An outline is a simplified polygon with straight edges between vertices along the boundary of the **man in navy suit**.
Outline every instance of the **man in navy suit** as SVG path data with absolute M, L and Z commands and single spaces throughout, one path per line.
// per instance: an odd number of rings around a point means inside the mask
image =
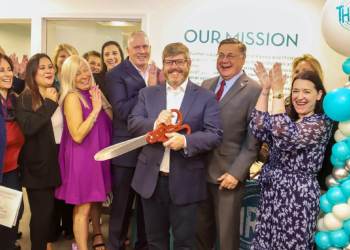
M 135 136 L 142 135 L 152 130 L 162 123 L 169 124 L 174 122 L 170 109 L 179 109 L 183 115 L 184 123 L 189 124 L 193 133 L 185 136 L 182 131 L 165 134 L 169 139 L 165 142 L 144 146 L 138 157 L 137 164 L 132 183 L 132 187 L 140 194 L 144 210 L 145 224 L 149 250 L 169 250 L 169 231 L 171 227 L 174 238 L 174 250 L 192 249 L 194 245 L 196 212 L 198 203 L 206 198 L 206 179 L 205 160 L 206 154 L 221 142 L 222 134 L 219 110 L 218 104 L 213 93 L 191 82 L 188 78 L 191 62 L 188 48 L 181 43 L 173 43 L 166 46 L 163 52 L 163 71 L 166 81 L 166 85 L 158 85 L 140 90 L 138 102 L 129 118 L 128 126 L 131 133 Z
M 157 84 L 157 68 L 153 65 L 148 64 L 150 57 L 150 47 L 147 35 L 142 30 L 131 34 L 128 40 L 128 45 L 127 50 L 129 57 L 106 74 L 106 82 L 107 96 L 112 106 L 113 112 L 113 128 L 112 143 L 115 144 L 133 138 L 127 129 L 127 118 L 136 104 L 139 91 L 145 87 Z M 135 150 L 112 160 L 112 182 L 113 200 L 111 210 L 109 226 L 109 240 L 108 244 L 110 250 L 121 250 L 125 249 L 125 244 L 135 194 L 131 187 L 131 182 L 139 152 L 139 150 Z M 144 227 L 142 207 L 138 197 L 136 197 L 137 227 L 137 233 L 138 239 L 135 245 L 135 250 L 147 249 L 147 244 Z

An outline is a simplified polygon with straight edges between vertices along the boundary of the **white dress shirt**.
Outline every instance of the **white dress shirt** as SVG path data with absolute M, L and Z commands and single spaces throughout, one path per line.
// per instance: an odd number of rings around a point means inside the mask
M 186 88 L 188 83 L 188 79 L 186 79 L 180 86 L 175 89 L 172 87 L 167 83 L 166 84 L 166 108 L 167 110 L 174 109 L 180 109 L 185 93 Z M 169 148 L 165 148 L 164 154 L 160 167 L 160 171 L 168 173 L 170 172 L 170 150 Z M 176 116 L 172 118 L 172 123 L 175 124 L 176 122 L 177 117 Z

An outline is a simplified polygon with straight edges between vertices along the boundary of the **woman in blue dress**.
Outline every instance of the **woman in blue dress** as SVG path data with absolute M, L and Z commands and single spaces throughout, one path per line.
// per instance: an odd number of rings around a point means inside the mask
M 263 88 L 252 116 L 250 127 L 253 133 L 260 141 L 268 143 L 270 150 L 270 159 L 264 166 L 259 180 L 262 189 L 254 238 L 250 250 L 304 250 L 313 249 L 313 238 L 316 227 L 317 216 L 319 212 L 319 203 L 320 189 L 317 179 L 317 173 L 321 169 L 324 156 L 325 149 L 331 134 L 331 120 L 325 116 L 322 107 L 322 103 L 325 91 L 322 81 L 316 73 L 309 71 L 302 72 L 293 78 L 291 89 L 292 112 L 288 117 L 285 109 L 283 91 L 286 77 L 282 73 L 280 64 L 274 64 L 270 72 L 266 71 L 262 63 L 258 62 L 255 67 L 255 71 Z M 270 91 L 272 89 L 272 110 L 268 113 L 268 102 Z

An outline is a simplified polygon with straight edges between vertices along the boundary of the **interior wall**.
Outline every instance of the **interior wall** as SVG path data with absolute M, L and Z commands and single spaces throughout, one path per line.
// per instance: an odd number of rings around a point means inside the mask
M 0 46 L 4 49 L 7 54 L 12 54 L 14 51 L 20 57 L 25 54 L 30 56 L 30 49 L 31 51 L 30 45 L 31 27 L 30 23 L 26 24 L 0 23 Z
M 146 1 L 136 0 L 105 0 L 97 1 L 93 0 L 77 1 L 66 0 L 28 1 L 13 0 L 6 4 L 6 13 L 2 14 L 3 18 L 30 17 L 33 21 L 32 30 L 33 34 L 32 47 L 32 53 L 42 48 L 42 37 L 38 36 L 41 32 L 42 17 L 111 17 L 137 15 L 145 15 L 143 29 L 149 34 L 152 45 L 152 57 L 160 66 L 162 49 L 167 43 L 178 41 L 183 42 L 190 48 L 194 62 L 191 74 L 198 82 L 202 79 L 216 74 L 215 65 L 215 56 L 218 42 L 188 42 L 185 38 L 186 31 L 193 29 L 197 32 L 217 31 L 221 34 L 221 38 L 227 33 L 234 34 L 238 32 L 269 33 L 298 34 L 298 46 L 266 46 L 248 45 L 248 59 L 247 72 L 251 72 L 252 63 L 261 56 L 268 59 L 269 64 L 274 60 L 282 60 L 284 71 L 289 72 L 291 59 L 303 53 L 310 53 L 319 59 L 325 72 L 325 85 L 328 90 L 341 86 L 348 80 L 341 69 L 341 64 L 346 58 L 330 49 L 323 39 L 321 31 L 321 17 L 324 0 L 305 1 L 301 0 L 247 0 L 243 1 L 221 0 L 216 1 L 206 0 L 183 0 L 173 1 L 151 0 Z M 26 11 L 36 4 L 42 6 L 32 12 Z

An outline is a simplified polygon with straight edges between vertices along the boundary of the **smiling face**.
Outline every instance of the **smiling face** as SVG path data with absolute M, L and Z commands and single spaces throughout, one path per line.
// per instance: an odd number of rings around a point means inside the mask
M 101 62 L 101 58 L 97 56 L 91 55 L 90 57 L 89 55 L 88 62 L 89 63 L 92 73 L 99 73 L 101 70 L 101 66 L 102 66 Z
M 45 57 L 41 57 L 43 58 L 40 58 L 38 67 L 37 71 L 35 75 L 35 81 L 39 88 L 48 88 L 53 86 L 55 70 L 53 65 L 49 59 Z
M 105 65 L 106 63 L 107 71 L 109 71 L 110 70 L 119 64 L 120 64 L 121 60 L 122 60 L 120 52 L 117 46 L 112 44 L 107 46 L 103 49 L 103 58 Z
M 224 80 L 228 80 L 230 79 L 239 73 L 242 69 L 245 62 L 245 58 L 244 54 L 240 51 L 239 46 L 240 45 L 234 44 L 224 44 L 219 47 L 218 51 L 217 60 L 217 69 L 220 75 Z
M 163 63 L 163 70 L 165 78 L 168 84 L 174 88 L 175 88 L 181 85 L 189 75 L 191 60 L 187 58 L 184 54 L 178 54 L 180 55 L 165 57 Z
M 75 77 L 74 83 L 75 81 L 75 87 L 80 90 L 89 90 L 91 87 L 91 71 L 90 71 L 88 66 L 83 63 L 82 63 L 79 68 Z
M 150 57 L 150 52 L 151 50 L 148 39 L 143 35 L 141 34 L 137 34 L 130 40 L 128 46 L 127 50 L 129 57 L 130 61 L 140 69 L 144 69 L 147 67 Z
M 10 64 L 9 63 L 6 59 L 2 58 L 0 60 L 0 91 L 4 91 L 6 92 L 12 87 L 13 79 L 13 71 Z
M 293 106 L 295 110 L 299 117 L 300 118 L 312 115 L 315 111 L 316 103 L 317 101 L 321 100 L 323 94 L 321 90 L 319 91 L 316 90 L 314 83 L 308 80 L 298 79 L 296 79 L 293 84 L 292 89 L 292 93 L 291 97 Z

